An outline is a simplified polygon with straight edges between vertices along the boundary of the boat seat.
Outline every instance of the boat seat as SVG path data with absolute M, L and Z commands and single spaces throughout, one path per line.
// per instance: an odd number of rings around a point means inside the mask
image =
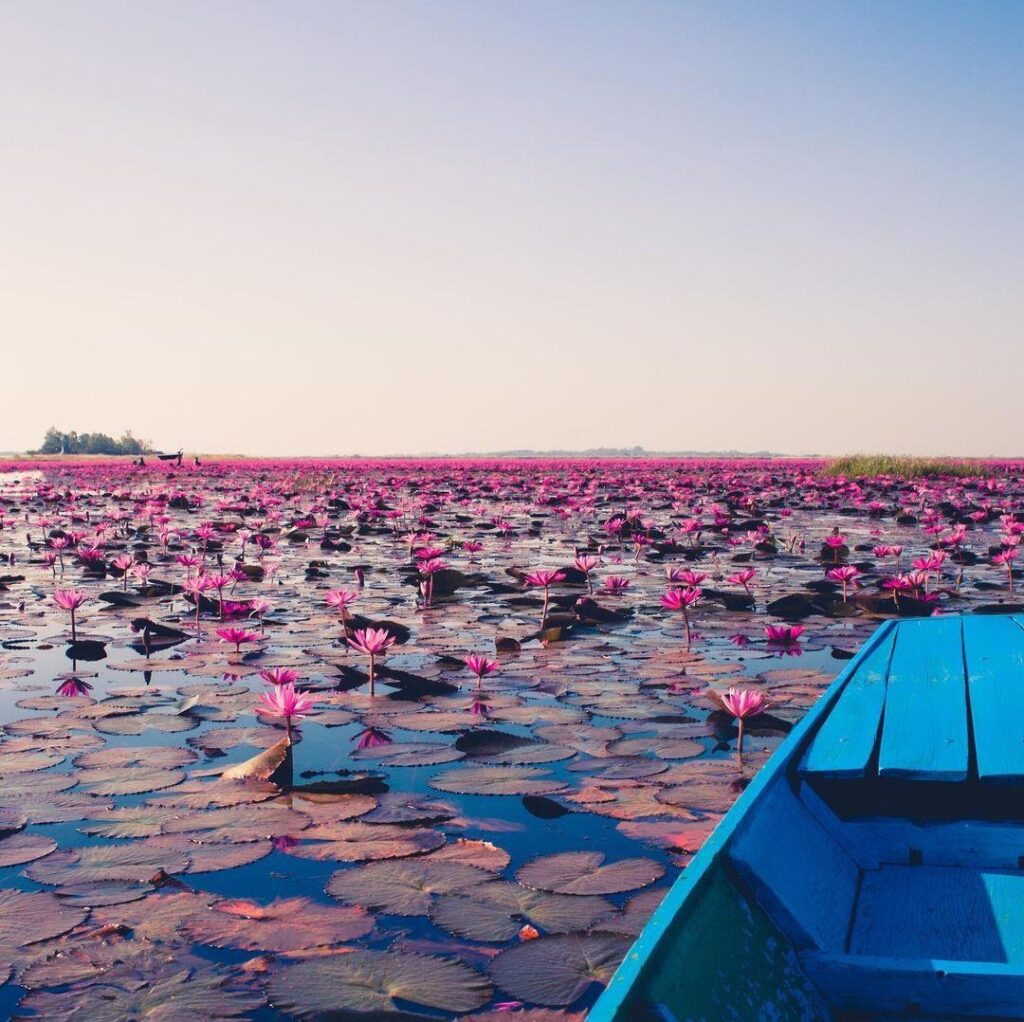
M 968 780 L 1019 783 L 1024 781 L 1024 716 L 1012 711 L 1024 688 L 1024 617 L 971 615 L 900 621 L 853 672 L 799 764 L 799 773 L 810 779 L 851 780 L 891 779 L 900 781 L 959 782 Z M 972 744 L 976 761 L 972 766 Z
M 856 1018 L 922 1019 L 927 1016 L 950 1020 L 974 1019 L 989 1022 L 1024 1019 L 1024 968 L 1015 965 L 924 959 L 889 958 L 807 951 L 798 956 L 805 974 L 828 999 L 834 1010 Z
M 883 957 L 921 958 L 1009 964 L 1024 967 L 1024 872 L 940 866 L 885 865 L 876 870 L 865 870 L 853 916 L 848 947 L 849 953 Z
M 940 1012 L 964 1017 L 1024 1018 L 1024 872 L 935 866 L 887 865 L 864 872 L 853 914 L 846 954 L 810 951 L 799 956 L 806 973 L 834 1003 L 858 1011 Z

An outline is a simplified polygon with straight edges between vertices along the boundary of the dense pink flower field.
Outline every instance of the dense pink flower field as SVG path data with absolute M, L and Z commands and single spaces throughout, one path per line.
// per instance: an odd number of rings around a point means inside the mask
M 814 461 L 424 461 L 220 460 L 200 465 L 91 459 L 0 465 L 0 571 L 0 1014 L 50 1019 L 138 1017 L 158 1003 L 202 1018 L 478 1017 L 499 1013 L 546 1022 L 581 1017 L 671 882 L 768 755 L 883 617 L 1015 608 L 1024 503 L 1021 463 L 983 463 L 976 477 L 833 479 Z

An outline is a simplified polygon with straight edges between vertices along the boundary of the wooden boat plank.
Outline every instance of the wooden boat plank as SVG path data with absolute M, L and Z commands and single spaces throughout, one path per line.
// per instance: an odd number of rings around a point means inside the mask
M 840 778 L 856 778 L 865 776 L 877 743 L 886 697 L 887 676 L 893 649 L 894 632 L 861 663 L 844 688 L 834 708 L 825 720 L 813 741 L 801 765 L 801 773 Z
M 829 998 L 836 1009 L 869 1012 L 874 1019 L 881 1013 L 890 1013 L 897 1018 L 920 1018 L 924 1012 L 944 1018 L 1003 1019 L 1024 1019 L 1024 971 L 1019 966 L 931 959 L 911 960 L 848 954 L 840 955 L 818 952 L 805 952 L 799 956 L 805 973 Z
M 1024 691 L 1024 629 L 1019 618 L 1014 619 L 1004 616 L 972 615 L 963 618 L 966 669 L 978 774 L 981 779 L 1019 782 L 1024 779 L 1024 716 L 1015 710 Z
M 1024 824 L 1008 821 L 962 820 L 921 823 L 901 818 L 880 817 L 842 821 L 808 784 L 800 786 L 800 798 L 819 822 L 863 869 L 877 869 L 882 865 L 903 865 L 910 864 L 995 869 L 1017 869 L 1024 858 Z
M 815 947 L 840 951 L 844 949 L 860 871 L 856 863 L 798 799 L 785 776 L 779 776 L 764 794 L 759 812 L 746 820 L 737 831 L 728 851 L 730 861 L 773 920 L 798 947 Z M 778 839 L 780 832 L 786 835 L 785 842 Z
M 963 658 L 963 639 L 960 619 L 952 617 L 903 621 L 899 626 L 890 667 L 879 754 L 879 775 L 920 780 L 957 781 L 966 779 L 968 772 L 967 692 Z
M 848 949 L 850 953 L 899 958 L 933 958 L 1024 965 L 1024 873 L 950 867 L 900 865 L 864 872 Z

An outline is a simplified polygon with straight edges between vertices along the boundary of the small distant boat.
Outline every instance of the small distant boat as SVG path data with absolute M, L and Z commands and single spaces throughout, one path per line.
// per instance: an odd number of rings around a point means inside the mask
M 885 622 L 762 769 L 672 887 L 588 1016 L 589 1022 L 826 1022 L 891 1022 L 895 1020 L 1024 1019 L 1024 616 L 978 614 Z
M 157 452 L 156 456 L 159 460 L 164 461 L 181 460 L 184 452 L 180 449 L 178 452 L 168 453 Z

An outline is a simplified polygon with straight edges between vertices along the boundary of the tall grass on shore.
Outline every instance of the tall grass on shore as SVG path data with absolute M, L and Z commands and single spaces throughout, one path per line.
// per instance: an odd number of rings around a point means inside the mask
M 835 458 L 828 462 L 823 470 L 827 476 L 870 477 L 885 476 L 897 478 L 933 478 L 945 476 L 966 477 L 978 474 L 981 469 L 977 464 L 964 460 L 877 454 L 855 454 Z

